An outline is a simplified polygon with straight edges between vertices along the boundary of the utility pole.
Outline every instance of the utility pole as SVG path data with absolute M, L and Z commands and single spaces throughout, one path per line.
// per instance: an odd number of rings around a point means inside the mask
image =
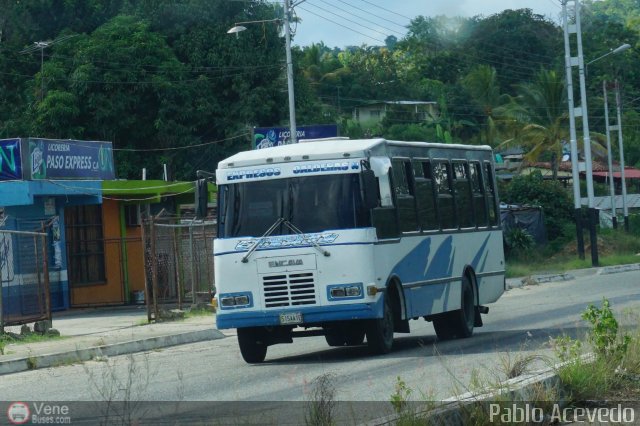
M 612 157 L 611 141 L 610 134 L 611 128 L 609 118 L 608 96 L 607 89 L 607 81 L 603 80 L 603 90 L 604 106 L 606 135 L 608 162 L 608 174 L 610 193 L 610 197 L 612 220 L 613 229 L 617 229 L 617 218 L 614 181 L 614 175 Z
M 591 247 L 591 254 L 592 266 L 599 266 L 596 226 L 596 215 L 594 193 L 590 134 L 589 128 L 585 78 L 585 69 L 582 45 L 580 11 L 580 0 L 563 0 L 563 15 L 565 47 L 565 62 L 567 74 L 567 84 L 571 133 L 572 157 L 572 171 L 574 171 L 574 206 L 576 210 L 576 216 L 578 216 L 577 210 L 582 207 L 580 198 L 575 199 L 577 194 L 579 198 L 579 186 L 576 192 L 576 184 L 577 140 L 575 140 L 575 117 L 582 117 L 583 147 L 585 162 L 588 204 L 588 218 Z M 581 104 L 578 108 L 573 105 L 572 67 L 578 66 L 580 89 Z M 571 56 L 569 38 L 570 33 L 576 35 L 578 56 Z M 573 24 L 568 23 L 568 10 L 567 6 L 568 2 L 573 2 Z M 582 233 L 580 229 L 578 239 L 579 246 Z
M 617 112 L 617 124 L 611 127 L 612 130 L 618 130 L 618 137 L 620 161 L 621 180 L 622 188 L 622 197 L 624 221 L 624 228 L 626 232 L 629 232 L 629 216 L 627 202 L 627 195 L 625 175 L 625 168 L 624 153 L 621 118 L 621 109 L 622 105 L 621 101 L 620 86 L 617 79 L 615 83 L 616 108 Z
M 297 137 L 297 131 L 295 111 L 295 104 L 294 87 L 292 58 L 291 47 L 291 34 L 290 23 L 292 16 L 292 9 L 291 0 L 284 0 L 285 14 L 284 24 L 285 28 L 285 41 L 287 69 L 288 95 L 289 105 L 290 125 L 291 143 L 294 144 L 298 142 Z
M 565 54 L 565 61 L 567 84 L 567 96 L 569 116 L 570 132 L 570 141 L 572 172 L 574 207 L 574 217 L 576 224 L 577 252 L 580 259 L 585 259 L 584 241 L 582 225 L 580 182 L 578 164 L 579 159 L 578 154 L 575 115 L 574 98 L 572 76 L 572 68 L 575 58 L 571 57 L 569 35 L 571 30 L 576 31 L 575 25 L 569 26 L 568 19 L 567 2 L 572 0 L 563 0 L 562 4 Z

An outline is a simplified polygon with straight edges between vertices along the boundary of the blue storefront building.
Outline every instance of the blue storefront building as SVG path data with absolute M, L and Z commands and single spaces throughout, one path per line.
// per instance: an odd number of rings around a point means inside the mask
M 37 295 L 31 288 L 41 277 L 33 278 L 34 272 L 42 260 L 39 255 L 47 258 L 51 310 L 61 310 L 69 308 L 68 254 L 66 248 L 66 227 L 82 227 L 93 219 L 85 214 L 85 206 L 93 206 L 102 204 L 102 180 L 114 178 L 112 147 L 110 142 L 66 140 L 55 140 L 36 138 L 14 138 L 0 140 L 0 206 L 2 213 L 0 220 L 0 229 L 10 231 L 21 231 L 24 235 L 17 233 L 0 234 L 0 276 L 2 280 L 2 309 L 5 316 L 31 309 Z M 40 255 L 36 247 L 38 239 L 29 236 L 28 232 L 43 232 L 47 234 L 45 251 Z

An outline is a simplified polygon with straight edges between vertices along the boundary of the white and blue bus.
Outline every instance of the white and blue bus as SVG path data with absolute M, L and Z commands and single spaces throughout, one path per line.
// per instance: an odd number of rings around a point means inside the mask
M 489 311 L 485 305 L 496 301 L 505 290 L 505 267 L 492 152 L 491 147 L 417 142 L 399 142 L 380 139 L 357 140 L 329 139 L 243 152 L 220 162 L 216 174 L 218 189 L 218 235 L 214 243 L 217 322 L 218 329 L 236 328 L 241 354 L 247 363 L 259 363 L 265 360 L 268 345 L 292 342 L 294 337 L 324 335 L 330 346 L 359 345 L 365 341 L 374 352 L 387 353 L 392 349 L 394 333 L 409 333 L 409 320 L 422 318 L 433 323 L 438 339 L 469 337 L 482 323 L 481 314 Z

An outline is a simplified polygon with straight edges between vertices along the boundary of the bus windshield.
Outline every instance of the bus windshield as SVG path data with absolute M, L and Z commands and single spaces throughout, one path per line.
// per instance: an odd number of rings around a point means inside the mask
M 238 237 L 260 237 L 280 218 L 288 220 L 305 233 L 321 232 L 327 230 L 348 229 L 369 226 L 369 216 L 363 206 L 358 174 L 331 174 L 333 175 L 310 176 L 237 183 L 225 185 L 220 194 L 219 237 L 225 238 Z M 271 235 L 282 235 L 292 233 L 286 226 L 280 226 Z

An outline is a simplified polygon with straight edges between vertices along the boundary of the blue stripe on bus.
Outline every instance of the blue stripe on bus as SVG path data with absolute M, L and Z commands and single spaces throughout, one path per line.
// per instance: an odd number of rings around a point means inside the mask
M 491 236 L 491 234 L 489 234 L 481 246 L 473 260 L 472 259 L 471 266 L 473 267 L 474 271 L 478 271 L 478 265 L 483 254 L 487 253 L 489 252 L 485 252 L 485 249 Z M 484 264 L 486 261 L 486 255 L 485 257 L 482 268 L 480 269 L 484 269 Z
M 285 309 L 278 309 L 242 312 L 236 311 L 225 313 L 219 311 L 216 318 L 217 328 L 220 329 L 263 326 L 276 326 L 280 325 L 279 320 L 281 313 L 302 313 L 304 324 L 320 323 L 332 321 L 355 320 L 381 318 L 383 314 L 382 296 L 376 303 L 341 304 L 307 307 L 297 309 L 289 307 Z
M 300 246 L 281 247 L 269 248 L 257 249 L 256 252 L 268 251 L 277 250 L 284 250 L 301 248 L 305 248 L 314 247 L 313 245 L 298 245 Z M 318 246 L 325 247 L 341 246 L 360 245 L 374 245 L 374 242 L 354 242 L 352 243 L 325 244 L 321 244 Z M 248 252 L 245 250 L 240 250 L 236 251 L 230 251 L 218 253 L 214 253 L 214 256 L 222 256 L 232 254 L 239 254 Z

